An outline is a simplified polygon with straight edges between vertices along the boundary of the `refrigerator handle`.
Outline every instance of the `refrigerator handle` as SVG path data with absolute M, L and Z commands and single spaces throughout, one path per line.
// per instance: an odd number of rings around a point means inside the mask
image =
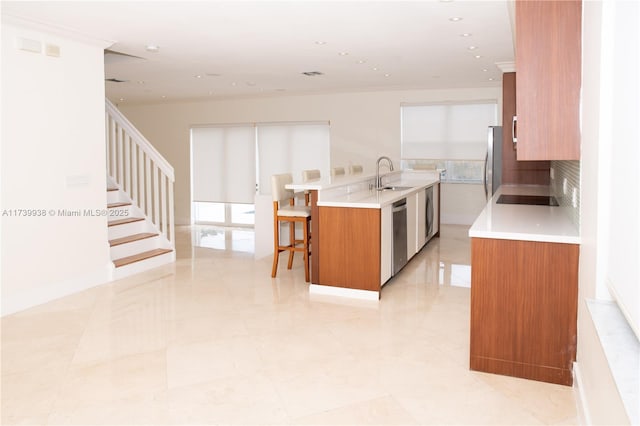
M 488 150 L 485 157 L 484 168 L 484 187 L 485 197 L 487 201 L 489 199 L 488 192 L 487 170 L 488 164 L 488 159 L 489 153 Z
M 512 141 L 514 145 L 514 149 L 517 142 L 516 130 L 517 122 L 517 117 L 515 114 L 512 118 Z

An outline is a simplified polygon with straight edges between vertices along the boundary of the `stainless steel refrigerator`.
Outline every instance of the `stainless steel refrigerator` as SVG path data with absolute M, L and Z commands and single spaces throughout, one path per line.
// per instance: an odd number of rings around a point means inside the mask
M 502 182 L 502 126 L 489 126 L 487 140 L 487 153 L 485 158 L 484 171 L 484 185 L 485 195 L 487 200 L 493 196 Z

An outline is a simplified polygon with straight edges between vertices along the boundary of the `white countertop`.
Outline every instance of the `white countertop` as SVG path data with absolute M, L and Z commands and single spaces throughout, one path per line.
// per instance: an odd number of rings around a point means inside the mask
M 358 208 L 381 208 L 420 190 L 439 182 L 439 173 L 433 171 L 429 172 L 419 172 L 400 171 L 383 174 L 383 184 L 387 186 L 394 186 L 409 187 L 405 190 L 386 190 L 380 191 L 369 188 L 375 181 L 375 175 L 359 175 L 328 179 L 321 179 L 304 183 L 293 183 L 286 186 L 295 191 L 308 190 L 319 190 L 317 206 L 322 206 Z
M 469 237 L 549 242 L 575 244 L 580 244 L 579 231 L 570 219 L 569 213 L 565 211 L 566 207 L 510 204 L 496 204 L 498 197 L 502 194 L 533 195 L 551 195 L 547 186 L 520 185 L 504 185 L 499 188 L 475 221 L 469 231 Z

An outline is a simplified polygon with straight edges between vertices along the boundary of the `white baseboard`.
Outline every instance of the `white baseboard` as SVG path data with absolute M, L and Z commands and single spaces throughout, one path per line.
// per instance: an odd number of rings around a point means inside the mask
M 363 300 L 375 301 L 379 301 L 379 292 L 364 290 L 330 286 L 315 284 L 310 284 L 309 292 L 313 294 L 320 294 L 325 295 L 345 297 Z
M 588 426 L 592 425 L 591 417 L 589 412 L 587 399 L 584 393 L 584 385 L 579 364 L 575 361 L 573 365 L 574 385 L 573 385 L 576 396 L 576 404 L 578 420 L 580 425 L 584 425 Z

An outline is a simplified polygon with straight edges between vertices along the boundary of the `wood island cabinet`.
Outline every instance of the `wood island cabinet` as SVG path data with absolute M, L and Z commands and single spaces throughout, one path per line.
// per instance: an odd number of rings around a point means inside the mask
M 312 239 L 319 235 L 318 282 L 323 285 L 373 291 L 379 291 L 381 286 L 381 209 L 368 208 L 319 207 L 318 228 L 319 234 L 312 234 Z
M 580 134 L 579 111 L 581 80 L 581 14 L 582 4 L 580 0 L 564 0 L 560 1 L 515 1 L 516 13 L 516 55 L 517 79 L 516 84 L 517 100 L 517 160 L 580 160 Z M 505 127 L 510 127 L 511 121 L 504 123 Z
M 576 358 L 578 269 L 579 245 L 571 244 L 480 238 L 471 238 L 472 266 L 470 339 L 470 368 L 474 370 L 566 385 L 573 385 L 572 366 Z

